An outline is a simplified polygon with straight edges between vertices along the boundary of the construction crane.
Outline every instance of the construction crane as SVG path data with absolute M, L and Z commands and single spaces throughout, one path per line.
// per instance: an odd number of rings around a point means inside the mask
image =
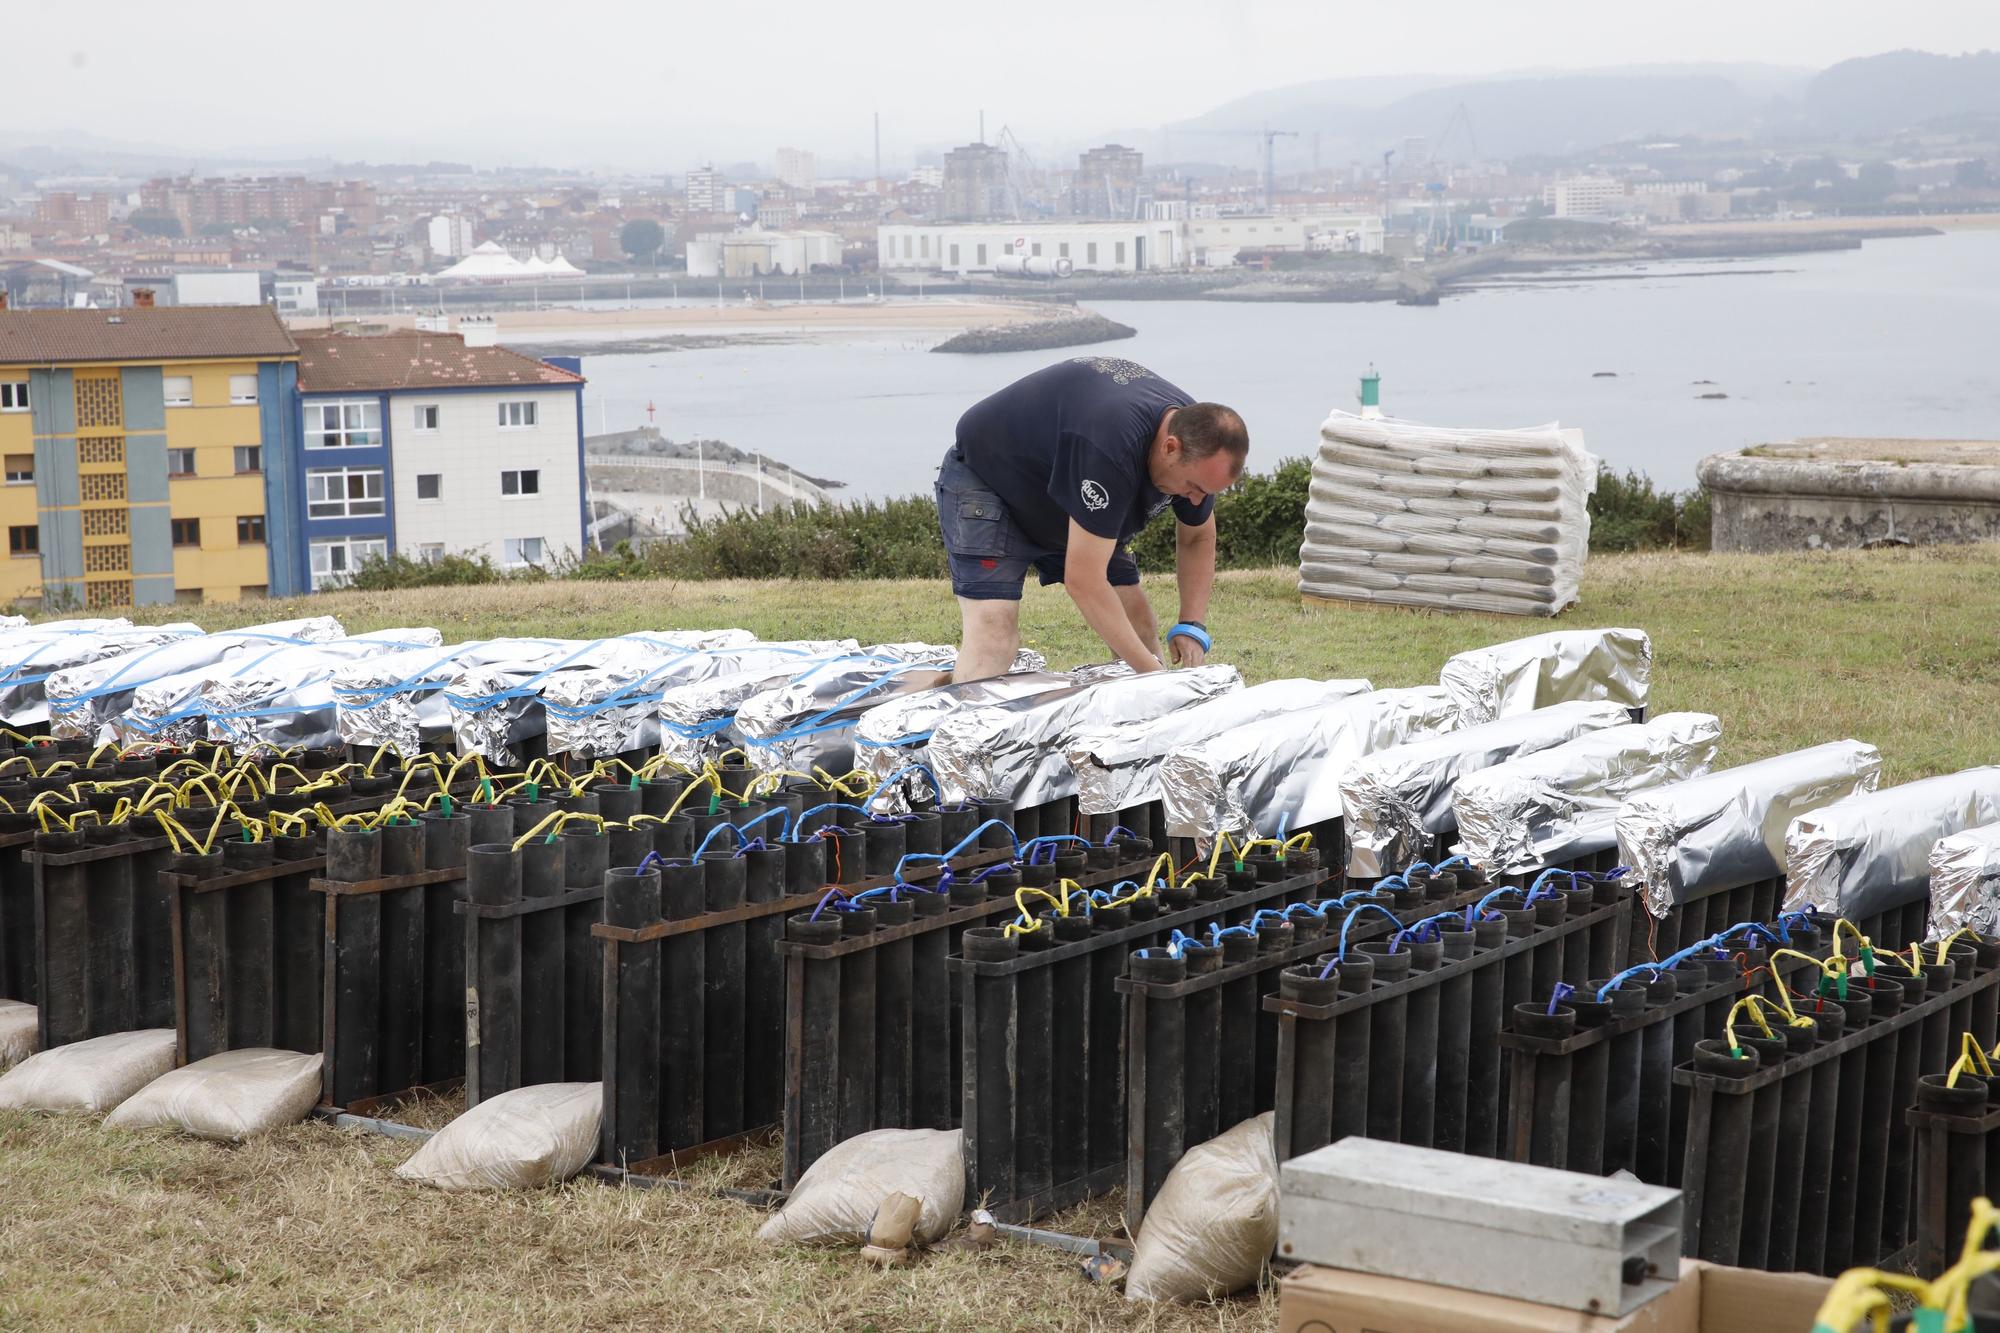
M 1441 159 L 1455 132 L 1462 128 L 1468 145 L 1470 160 L 1476 161 L 1479 156 L 1469 108 L 1462 100 L 1455 107 L 1442 134 L 1438 138 L 1424 165 L 1424 178 L 1429 200 L 1429 214 L 1426 239 L 1428 248 L 1434 251 L 1444 248 L 1448 242 L 1451 228 L 1449 208 L 1440 217 L 1440 207 L 1448 186 L 1445 178 L 1447 165 Z
M 1262 130 L 1264 157 L 1264 206 L 1267 211 L 1275 211 L 1275 202 L 1274 142 L 1277 137 L 1298 137 L 1298 132 L 1274 130 L 1267 127 Z
M 1031 184 L 1030 172 L 1039 174 L 1034 161 L 1008 126 L 1003 126 L 997 134 L 997 144 L 1007 152 L 1006 167 L 1006 186 L 1009 208 L 1015 221 L 1022 220 L 1024 215 L 1023 198 L 1030 191 L 1025 188 Z M 1023 164 L 1026 170 L 1016 164 Z

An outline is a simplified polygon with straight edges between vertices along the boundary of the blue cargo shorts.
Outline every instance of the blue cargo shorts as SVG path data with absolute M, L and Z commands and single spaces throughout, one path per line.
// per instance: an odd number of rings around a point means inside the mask
M 975 600 L 1020 600 L 1028 567 L 1036 569 L 1043 587 L 1064 581 L 1065 552 L 1037 546 L 1021 529 L 999 496 L 966 465 L 955 444 L 947 452 L 938 473 L 935 491 L 941 532 L 948 559 L 954 595 Z M 1137 585 L 1140 581 L 1136 563 L 1122 544 L 1116 548 L 1107 566 L 1108 583 L 1113 587 Z

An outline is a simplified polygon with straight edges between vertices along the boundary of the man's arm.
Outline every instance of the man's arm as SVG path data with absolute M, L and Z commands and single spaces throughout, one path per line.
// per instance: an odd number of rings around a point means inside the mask
M 1180 621 L 1206 624 L 1216 564 L 1217 542 L 1215 517 L 1212 513 L 1199 525 L 1177 524 L 1176 569 Z M 1170 639 L 1169 648 L 1175 664 L 1185 666 L 1200 665 L 1205 659 L 1205 651 L 1193 640 L 1183 636 Z
M 1089 626 L 1098 633 L 1114 655 L 1140 673 L 1158 670 L 1162 667 L 1150 646 L 1141 639 L 1107 578 L 1108 564 L 1116 548 L 1116 539 L 1094 535 L 1071 518 L 1064 568 L 1064 587 Z

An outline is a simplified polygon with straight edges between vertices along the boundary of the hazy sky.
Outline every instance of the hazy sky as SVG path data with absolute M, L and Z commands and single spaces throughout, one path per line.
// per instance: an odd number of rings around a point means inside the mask
M 274 157 L 303 151 L 380 159 L 470 158 L 481 165 L 540 164 L 677 170 L 705 159 L 767 158 L 781 142 L 862 162 L 870 150 L 870 114 L 882 113 L 884 165 L 906 164 L 913 149 L 972 140 L 983 107 L 990 137 L 1008 123 L 1022 139 L 1073 142 L 1100 130 L 1158 125 L 1262 89 L 1319 78 L 1740 60 L 1811 68 L 1904 46 L 1951 54 L 2000 46 L 2000 1 L 1983 0 L 1687 0 L 1642 6 L 1591 0 L 1431 0 L 1417 5 L 1288 0 L 1011 0 L 973 5 L 885 0 L 741 3 L 640 0 L 459 4 L 366 0 L 308 6 L 228 0 L 111 0 L 94 5 L 4 0 L 8 74 L 0 84 L 0 142 L 73 131 L 204 155 L 235 151 Z

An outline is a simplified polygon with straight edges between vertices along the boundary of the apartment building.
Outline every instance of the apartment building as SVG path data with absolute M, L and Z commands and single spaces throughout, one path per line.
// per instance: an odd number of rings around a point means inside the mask
M 296 519 L 294 543 L 283 555 L 287 580 L 303 591 L 340 586 L 370 557 L 397 553 L 419 559 L 482 552 L 504 568 L 521 569 L 583 550 L 585 535 L 581 364 L 571 357 L 550 363 L 451 333 L 420 331 L 370 336 L 299 334 L 299 440 L 274 482 Z
M 297 347 L 269 307 L 156 307 L 143 289 L 136 306 L 110 309 L 0 310 L 0 455 L 4 455 L 5 485 L 0 487 L 0 525 L 8 529 L 8 559 L 0 567 L 0 602 L 111 606 L 263 596 L 273 585 L 269 550 L 289 536 L 281 513 L 268 504 L 266 462 L 285 453 L 292 427 Z

